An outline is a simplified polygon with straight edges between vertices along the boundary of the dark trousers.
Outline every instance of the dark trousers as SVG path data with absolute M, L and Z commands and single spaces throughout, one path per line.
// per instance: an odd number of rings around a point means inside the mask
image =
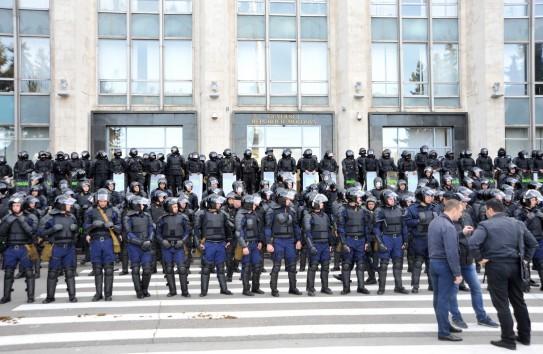
M 520 263 L 514 263 L 494 262 L 490 261 L 486 267 L 486 274 L 488 282 L 488 289 L 493 305 L 496 309 L 501 328 L 501 339 L 505 342 L 513 344 L 515 341 L 514 322 L 509 307 L 509 302 L 513 308 L 514 314 L 517 324 L 517 329 L 519 337 L 523 340 L 530 340 L 531 323 L 526 304 L 523 297 L 523 283 L 520 274 Z

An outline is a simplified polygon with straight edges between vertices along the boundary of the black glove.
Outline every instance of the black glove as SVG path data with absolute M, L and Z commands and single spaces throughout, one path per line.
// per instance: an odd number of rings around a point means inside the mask
M 75 232 L 79 230 L 77 229 L 79 229 L 77 224 L 71 224 L 70 227 L 70 231 Z
M 114 227 L 114 224 L 111 222 L 109 221 L 104 223 L 104 227 L 109 229 Z
M 171 245 L 169 241 L 167 240 L 163 240 L 161 244 L 164 249 L 170 249 L 171 247 Z
M 180 239 L 179 241 L 176 241 L 174 245 L 174 249 L 178 250 L 183 248 L 183 243 Z
M 53 228 L 54 232 L 60 231 L 64 229 L 64 226 L 61 224 L 54 224 L 52 228 Z
M 147 250 L 148 252 L 151 248 L 151 242 L 149 241 L 144 241 L 141 246 L 141 249 L 146 252 Z
M 100 220 L 96 220 L 92 222 L 92 227 L 95 228 L 99 228 L 104 226 L 104 222 Z
M 343 244 L 342 247 L 342 251 L 343 253 L 347 253 L 350 252 L 350 251 L 349 247 L 345 244 Z
M 380 253 L 384 253 L 388 251 L 388 249 L 385 245 L 384 243 L 379 243 L 378 246 L 378 252 Z
M 311 255 L 316 255 L 318 252 L 317 248 L 313 246 L 313 247 L 310 248 L 310 251 Z

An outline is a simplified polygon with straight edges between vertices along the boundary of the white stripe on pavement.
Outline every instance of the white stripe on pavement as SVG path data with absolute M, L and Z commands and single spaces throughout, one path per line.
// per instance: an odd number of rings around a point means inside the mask
M 430 308 L 361 308 L 339 309 L 318 309 L 292 310 L 254 311 L 194 312 L 182 312 L 174 313 L 164 312 L 160 314 L 156 312 L 148 313 L 141 312 L 137 313 L 109 314 L 104 313 L 64 316 L 30 317 L 13 318 L 13 319 L 0 322 L 0 327 L 5 326 L 39 325 L 44 324 L 88 323 L 95 322 L 140 321 L 165 320 L 230 319 L 280 318 L 294 317 L 318 317 L 357 316 L 422 315 L 434 315 L 434 310 Z M 529 310 L 530 314 L 539 314 L 543 313 L 543 307 L 531 307 Z M 460 307 L 459 310 L 464 313 L 472 313 L 472 307 Z M 493 307 L 485 311 L 490 314 L 495 314 L 496 310 Z M 477 326 L 477 323 L 472 323 L 470 328 Z
M 437 324 L 422 324 L 410 325 L 409 324 L 352 324 L 346 325 L 342 324 L 308 325 L 278 326 L 247 327 L 191 328 L 136 330 L 104 331 L 74 332 L 20 335 L 16 336 L 0 336 L 0 346 L 15 345 L 20 345 L 28 343 L 36 344 L 82 342 L 100 342 L 116 340 L 145 339 L 166 339 L 173 338 L 185 340 L 207 338 L 211 339 L 224 338 L 243 338 L 247 339 L 253 336 L 263 336 L 267 337 L 287 335 L 353 334 L 374 333 L 380 334 L 391 333 L 433 333 L 437 336 Z M 470 332 L 487 332 L 496 330 L 485 327 L 477 326 L 470 329 Z M 543 331 L 543 322 L 531 323 L 532 331 Z
M 17 307 L 12 311 L 56 310 L 63 309 L 97 308 L 146 307 L 170 306 L 223 305 L 273 304 L 310 303 L 338 303 L 361 302 L 402 302 L 433 301 L 433 294 L 423 295 L 419 294 L 413 295 L 384 295 L 378 296 L 357 294 L 355 289 L 355 292 L 345 296 L 337 295 L 328 296 L 320 294 L 314 297 L 290 295 L 284 292 L 277 298 L 271 298 L 269 292 L 261 296 L 247 297 L 234 297 L 221 295 L 221 298 L 208 297 L 203 299 L 199 298 L 180 299 L 180 294 L 176 297 L 180 300 L 172 299 L 155 300 L 147 299 L 136 301 L 87 302 L 67 303 L 33 304 L 24 304 Z M 543 300 L 543 295 L 537 295 L 529 293 L 524 295 L 525 300 Z M 461 294 L 457 296 L 459 301 L 471 301 L 471 294 Z M 483 300 L 490 300 L 490 294 L 483 294 Z M 209 295 L 219 295 L 210 293 Z

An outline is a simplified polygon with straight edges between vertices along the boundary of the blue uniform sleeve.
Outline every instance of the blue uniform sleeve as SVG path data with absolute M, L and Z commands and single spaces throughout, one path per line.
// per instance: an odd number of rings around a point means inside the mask
M 91 230 L 93 220 L 92 209 L 89 209 L 85 215 L 83 226 L 83 227 L 85 234 L 89 234 Z
M 412 205 L 408 207 L 407 212 L 405 216 L 405 220 L 408 228 L 414 228 L 418 226 L 419 222 L 417 210 L 416 205 Z
M 132 225 L 133 225 L 131 217 L 126 216 L 125 218 L 126 218 L 125 223 L 126 229 L 125 231 L 128 238 L 129 239 L 135 239 L 137 238 L 135 234 L 132 231 Z
M 163 220 L 164 219 L 160 218 L 157 223 L 156 229 L 156 233 L 155 235 L 158 241 L 161 242 L 163 241 L 162 232 L 164 224 Z
M 406 244 L 408 241 L 408 229 L 407 224 L 405 220 L 405 217 L 402 217 L 402 239 L 404 244 Z
M 385 219 L 384 213 L 381 211 L 379 211 L 376 216 L 376 219 L 375 224 L 373 230 L 374 234 L 380 237 L 382 236 L 383 224 L 384 223 L 382 220 L 383 220 Z M 380 222 L 377 220 L 381 220 Z
M 339 218 L 338 227 L 338 231 L 340 235 L 345 235 L 346 216 L 346 211 L 344 210 L 340 213 Z
M 271 208 L 266 212 L 265 223 L 265 234 L 266 242 L 267 244 L 271 244 L 272 231 L 272 227 L 275 215 L 275 214 Z

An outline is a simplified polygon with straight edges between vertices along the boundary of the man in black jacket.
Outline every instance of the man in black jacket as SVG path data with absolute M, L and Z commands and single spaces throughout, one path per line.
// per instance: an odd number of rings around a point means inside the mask
M 470 248 L 475 259 L 480 265 L 485 266 L 488 279 L 488 287 L 493 305 L 496 309 L 501 328 L 501 341 L 491 341 L 492 345 L 514 350 L 517 341 L 525 345 L 530 345 L 531 324 L 526 304 L 523 297 L 523 280 L 521 276 L 521 262 L 527 262 L 531 259 L 538 244 L 534 236 L 530 233 L 522 222 L 508 217 L 503 211 L 503 206 L 500 200 L 493 198 L 485 203 L 488 220 L 481 222 L 468 242 Z M 515 337 L 514 324 L 509 307 L 509 302 L 513 308 L 519 334 Z

